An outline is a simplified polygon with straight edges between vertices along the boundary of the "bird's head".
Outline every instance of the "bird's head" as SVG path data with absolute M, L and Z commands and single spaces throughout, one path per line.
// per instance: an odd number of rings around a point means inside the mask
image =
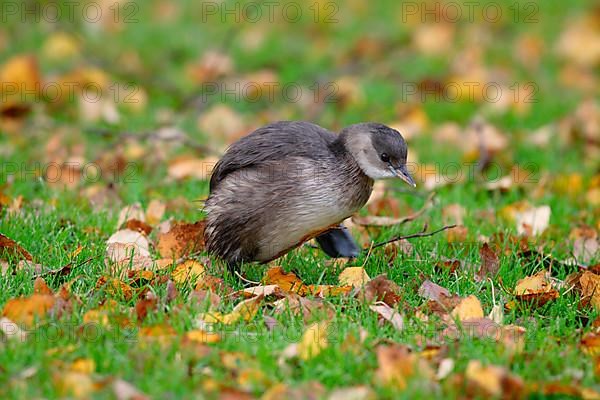
M 398 177 L 415 188 L 416 184 L 407 169 L 406 163 L 407 159 L 407 146 L 405 140 L 399 132 L 385 125 L 377 123 L 362 123 L 351 125 L 340 132 L 340 137 L 346 149 L 354 158 L 364 173 L 371 178 L 375 179 Z

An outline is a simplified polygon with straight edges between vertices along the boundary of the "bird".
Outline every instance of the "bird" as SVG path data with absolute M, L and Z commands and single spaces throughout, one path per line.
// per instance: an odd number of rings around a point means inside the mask
M 343 129 L 337 134 L 313 123 L 302 121 L 279 121 L 261 127 L 231 145 L 213 168 L 209 185 L 209 195 L 203 207 L 206 214 L 204 235 L 206 250 L 224 261 L 235 270 L 243 263 L 257 262 L 266 263 L 278 258 L 314 237 L 324 253 L 332 257 L 356 257 L 360 250 L 350 233 L 341 223 L 364 206 L 370 197 L 375 180 L 396 177 L 412 186 L 416 185 L 407 168 L 407 145 L 401 134 L 396 130 L 380 123 L 368 122 L 351 125 Z

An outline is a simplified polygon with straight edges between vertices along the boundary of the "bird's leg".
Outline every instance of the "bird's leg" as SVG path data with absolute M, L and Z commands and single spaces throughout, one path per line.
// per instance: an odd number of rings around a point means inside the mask
M 319 235 L 315 238 L 322 250 L 328 255 L 333 258 L 346 257 L 357 257 L 361 250 L 355 241 L 347 228 L 341 224 Z

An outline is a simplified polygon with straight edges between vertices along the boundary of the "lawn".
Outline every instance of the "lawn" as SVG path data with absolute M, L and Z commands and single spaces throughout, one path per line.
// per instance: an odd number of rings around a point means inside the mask
M 0 158 L 0 398 L 228 398 L 332 398 L 600 398 L 599 240 L 600 224 L 600 8 L 589 1 L 545 2 L 326 1 L 216 2 L 152 0 L 137 2 L 99 0 L 80 2 L 5 2 L 0 8 Z M 392 180 L 379 184 L 367 206 L 347 224 L 365 251 L 353 260 L 331 260 L 310 241 L 268 265 L 247 264 L 235 275 L 203 250 L 201 229 L 210 168 L 231 142 L 265 124 L 276 120 L 308 120 L 334 131 L 361 121 L 378 121 L 397 128 L 407 140 L 416 189 Z M 395 237 L 457 225 L 440 233 L 376 246 Z

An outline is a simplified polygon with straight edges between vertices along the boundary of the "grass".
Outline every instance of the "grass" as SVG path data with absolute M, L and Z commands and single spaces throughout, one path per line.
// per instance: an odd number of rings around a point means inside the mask
M 536 242 L 558 259 L 569 257 L 568 233 L 579 224 L 596 225 L 599 213 L 579 196 L 570 197 L 552 187 L 533 200 L 529 191 L 514 188 L 506 193 L 488 192 L 479 183 L 469 182 L 438 188 L 435 205 L 425 216 L 400 227 L 384 228 L 372 235 L 374 241 L 420 230 L 426 221 L 432 229 L 442 225 L 442 208 L 456 202 L 467 210 L 468 243 L 451 245 L 443 234 L 411 241 L 419 257 L 401 255 L 390 264 L 381 250 L 354 260 L 351 265 L 363 265 L 371 278 L 383 273 L 400 286 L 408 328 L 400 332 L 380 323 L 367 305 L 347 297 L 329 299 L 335 311 L 329 346 L 317 358 L 280 365 L 279 355 L 290 343 L 297 342 L 306 327 L 300 316 L 276 317 L 282 325 L 270 332 L 261 319 L 274 313 L 266 306 L 252 322 L 217 327 L 224 336 L 208 355 L 193 352 L 176 340 L 164 345 L 144 343 L 137 338 L 137 328 L 84 328 L 84 312 L 98 307 L 108 295 L 94 287 L 105 271 L 104 256 L 106 239 L 117 230 L 118 203 L 94 208 L 77 190 L 52 188 L 41 178 L 11 179 L 1 172 L 2 192 L 11 199 L 21 196 L 26 200 L 17 214 L 0 209 L 0 232 L 21 244 L 43 265 L 54 268 L 91 259 L 65 276 L 47 276 L 47 284 L 54 290 L 72 280 L 71 291 L 82 299 L 67 316 L 51 319 L 32 331 L 26 344 L 8 340 L 0 343 L 0 393 L 3 398 L 56 398 L 62 395 L 54 380 L 58 363 L 84 358 L 94 360 L 97 375 L 122 377 L 153 398 L 202 398 L 211 382 L 240 388 L 239 371 L 244 369 L 259 370 L 264 376 L 242 388 L 257 397 L 277 381 L 296 387 L 316 380 L 328 389 L 359 385 L 372 386 L 377 363 L 374 345 L 387 341 L 405 343 L 423 351 L 425 342 L 440 338 L 436 323 L 421 323 L 413 315 L 425 302 L 416 292 L 425 277 L 461 296 L 475 294 L 489 313 L 493 303 L 512 300 L 501 288 L 513 288 L 518 280 L 542 269 L 542 264 L 520 256 L 516 248 L 501 257 L 501 268 L 494 281 L 475 282 L 468 267 L 453 274 L 435 269 L 441 259 L 458 259 L 465 265 L 479 265 L 478 236 L 515 232 L 513 224 L 498 219 L 492 223 L 478 216 L 484 209 L 496 212 L 520 199 L 551 206 L 550 229 Z M 397 3 L 381 1 L 372 14 L 362 13 L 359 1 L 340 7 L 338 24 L 312 24 L 308 15 L 296 24 L 200 22 L 193 2 L 183 2 L 174 20 L 156 22 L 157 0 L 140 5 L 136 23 L 123 26 L 121 31 L 101 30 L 96 34 L 79 21 L 50 27 L 40 24 L 11 22 L 0 31 L 8 40 L 3 51 L 8 56 L 25 52 L 37 54 L 44 74 L 68 71 L 75 66 L 98 65 L 121 83 L 132 80 L 146 89 L 150 100 L 141 114 L 121 109 L 121 121 L 115 125 L 79 121 L 73 104 L 54 109 L 40 101 L 17 135 L 0 132 L 0 145 L 5 165 L 32 165 L 45 159 L 44 144 L 53 133 L 67 128 L 72 141 L 85 143 L 87 160 L 121 150 L 119 132 L 147 132 L 159 126 L 161 112 L 197 91 L 184 76 L 185 66 L 215 46 L 231 55 L 240 74 L 267 68 L 275 70 L 282 82 L 298 82 L 305 87 L 319 80 L 336 80 L 349 65 L 359 79 L 363 99 L 346 107 L 338 102 L 326 105 L 313 121 L 332 128 L 364 120 L 391 122 L 398 118 L 399 88 L 403 81 L 442 80 L 447 74 L 452 57 L 431 57 L 406 50 L 415 27 L 400 23 Z M 577 90 L 565 90 L 558 81 L 560 62 L 550 49 L 543 56 L 538 70 L 528 70 L 513 60 L 511 43 L 524 32 L 540 35 L 550 48 L 568 19 L 591 8 L 585 1 L 570 3 L 539 3 L 539 23 L 526 25 L 505 20 L 489 28 L 498 38 L 484 44 L 485 64 L 507 66 L 514 81 L 537 83 L 541 91 L 530 111 L 523 115 L 513 112 L 486 115 L 490 122 L 507 132 L 511 140 L 506 165 L 531 163 L 536 166 L 535 177 L 579 173 L 586 185 L 597 171 L 597 163 L 582 160 L 583 143 L 566 147 L 557 141 L 541 151 L 524 140 L 527 133 L 570 114 L 585 96 Z M 597 313 L 591 309 L 579 309 L 577 296 L 570 293 L 540 308 L 519 307 L 505 314 L 505 323 L 527 327 L 525 351 L 512 355 L 495 342 L 466 337 L 446 345 L 447 356 L 456 360 L 456 371 L 464 371 L 470 359 L 506 367 L 528 382 L 560 381 L 566 384 L 576 380 L 589 388 L 597 384 L 592 361 L 578 347 L 582 331 L 590 330 Z M 208 195 L 208 183 L 195 180 L 172 182 L 165 178 L 167 160 L 137 161 L 130 182 L 115 182 L 122 205 L 139 202 L 145 207 L 153 198 L 165 201 L 186 198 L 186 206 L 169 207 L 166 216 L 193 222 L 203 217 L 195 200 Z M 464 160 L 457 150 L 439 144 L 430 134 L 439 123 L 453 121 L 466 126 L 482 110 L 482 103 L 430 101 L 410 104 L 422 108 L 430 121 L 424 133 L 408 143 L 421 162 L 443 165 Z M 336 284 L 340 269 L 327 266 L 324 253 L 303 246 L 279 260 L 285 271 L 294 271 L 307 283 Z M 193 305 L 186 299 L 193 285 L 182 286 L 175 301 L 148 314 L 144 327 L 166 322 L 181 334 L 191 329 L 198 313 L 206 310 L 206 305 Z M 271 115 L 302 119 L 307 117 L 299 103 L 286 104 L 280 100 L 252 102 L 223 101 L 254 124 L 264 123 Z M 83 44 L 79 56 L 70 60 L 50 60 L 41 55 L 46 36 L 57 30 L 74 33 Z M 196 141 L 220 147 L 222 138 L 214 138 L 196 126 L 197 117 L 222 99 L 217 95 L 201 107 L 175 110 L 172 119 Z M 459 390 L 447 381 L 438 390 L 415 378 L 402 393 L 374 385 L 381 398 L 401 398 L 457 396 Z M 32 272 L 24 270 L 0 278 L 0 306 L 14 298 L 33 293 Z M 351 53 L 356 41 L 366 33 L 383 43 L 382 53 L 353 60 Z M 420 209 L 427 194 L 421 187 L 416 194 L 390 191 L 406 211 Z M 243 45 L 245 34 L 253 29 L 263 31 L 265 44 L 254 52 Z M 135 68 L 113 61 L 134 49 L 143 66 Z M 267 267 L 247 264 L 242 273 L 250 280 L 260 280 Z M 456 44 L 468 39 L 469 22 L 459 23 Z M 244 287 L 238 278 L 225 273 L 226 283 L 237 289 Z M 91 132 L 97 126 L 116 133 L 106 138 Z M 121 308 L 134 307 L 138 299 L 118 299 Z M 572 269 L 553 270 L 553 276 L 563 281 Z M 235 369 L 222 359 L 228 354 L 239 357 Z M 154 285 L 151 290 L 164 297 L 166 285 Z M 364 330 L 369 334 L 364 344 L 353 344 Z M 18 377 L 31 366 L 36 372 L 27 379 Z M 190 151 L 186 147 L 169 152 L 169 157 Z M 111 398 L 110 391 L 98 391 L 96 398 Z M 36 120 L 36 115 L 50 118 L 45 125 Z M 231 310 L 235 303 L 224 301 L 224 310 Z M 79 245 L 83 250 L 73 259 L 71 255 Z M 390 183 L 391 187 L 403 189 L 402 184 Z

